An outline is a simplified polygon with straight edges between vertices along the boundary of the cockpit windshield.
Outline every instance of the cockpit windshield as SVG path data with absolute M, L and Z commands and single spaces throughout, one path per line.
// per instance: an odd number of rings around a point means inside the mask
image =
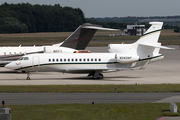
M 17 60 L 23 60 L 23 57 L 22 57 Z
M 24 60 L 29 60 L 29 58 L 28 57 L 24 57 Z
M 29 60 L 29 58 L 27 57 L 22 57 L 17 60 Z

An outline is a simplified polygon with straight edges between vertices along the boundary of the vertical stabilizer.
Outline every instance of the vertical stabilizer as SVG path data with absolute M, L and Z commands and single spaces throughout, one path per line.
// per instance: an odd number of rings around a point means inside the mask
M 72 48 L 78 50 L 84 50 L 87 46 L 90 41 L 98 29 L 99 30 L 116 30 L 118 29 L 114 29 L 104 28 L 98 25 L 94 25 L 89 23 L 86 23 L 82 25 L 77 28 L 65 41 L 59 44 L 55 44 L 52 46 L 65 47 Z
M 158 43 L 158 41 L 160 34 L 163 24 L 163 22 L 152 22 L 148 23 L 152 25 L 151 26 L 144 34 L 137 42 L 135 42 L 136 47 L 137 45 L 137 52 L 138 56 L 142 59 L 144 58 L 151 57 L 159 55 L 159 51 L 161 46 L 161 43 Z
M 61 46 L 63 47 L 67 47 L 72 48 L 78 50 L 83 50 L 85 49 L 92 38 L 97 30 L 97 29 L 82 28 L 85 26 L 96 26 L 91 24 L 86 23 L 82 25 L 77 28 L 67 39 L 63 42 Z M 100 27 L 99 25 L 98 27 Z
M 163 22 L 152 22 L 148 23 L 152 25 L 151 26 L 144 34 L 137 42 L 138 43 L 142 43 L 152 45 L 157 44 L 160 34 L 163 24 Z

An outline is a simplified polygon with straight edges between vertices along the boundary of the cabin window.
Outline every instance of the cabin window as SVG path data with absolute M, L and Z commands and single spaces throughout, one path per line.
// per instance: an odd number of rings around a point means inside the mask
M 62 62 L 62 59 L 59 60 Z
M 85 61 L 86 61 L 85 57 L 84 60 Z
M 89 58 L 86 60 L 89 61 Z
M 81 59 L 78 60 L 81 61 Z
M 4 52 L 4 55 L 6 55 L 6 52 Z
M 64 59 L 64 63 L 66 60 L 67 59 Z
M 97 59 L 94 60 L 97 61 Z
M 93 58 L 91 58 L 91 61 L 93 61 Z
M 14 55 L 16 55 L 16 52 L 14 52 Z
M 56 59 L 57 63 L 59 60 L 60 59 Z
M 99 60 L 100 61 L 101 61 L 100 57 Z
M 52 59 L 53 63 L 55 60 L 56 59 Z
M 75 61 L 78 61 L 78 59 L 75 59 Z
M 71 61 L 74 61 L 74 59 L 71 59 Z
M 70 61 L 70 59 L 67 60 Z
M 49 59 L 49 62 L 51 62 L 51 59 Z
M 11 52 L 9 52 L 9 55 L 11 55 Z

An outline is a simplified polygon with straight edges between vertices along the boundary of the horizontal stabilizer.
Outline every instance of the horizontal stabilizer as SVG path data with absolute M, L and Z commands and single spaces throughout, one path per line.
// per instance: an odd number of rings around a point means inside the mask
M 119 29 L 115 29 L 107 28 L 100 27 L 90 26 L 83 26 L 82 28 L 86 29 L 90 29 L 101 30 L 106 30 L 115 31 L 119 31 Z
M 174 49 L 176 48 L 172 48 L 163 46 L 156 45 L 152 45 L 141 43 L 139 44 L 142 45 L 151 47 L 164 49 Z

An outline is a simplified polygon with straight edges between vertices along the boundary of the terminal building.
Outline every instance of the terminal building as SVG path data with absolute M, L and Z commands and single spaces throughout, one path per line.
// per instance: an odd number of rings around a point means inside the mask
M 121 33 L 122 37 L 123 35 L 128 36 L 126 35 L 133 36 L 141 36 L 146 32 L 145 25 L 127 25 L 127 29 L 126 29 L 123 31 Z

